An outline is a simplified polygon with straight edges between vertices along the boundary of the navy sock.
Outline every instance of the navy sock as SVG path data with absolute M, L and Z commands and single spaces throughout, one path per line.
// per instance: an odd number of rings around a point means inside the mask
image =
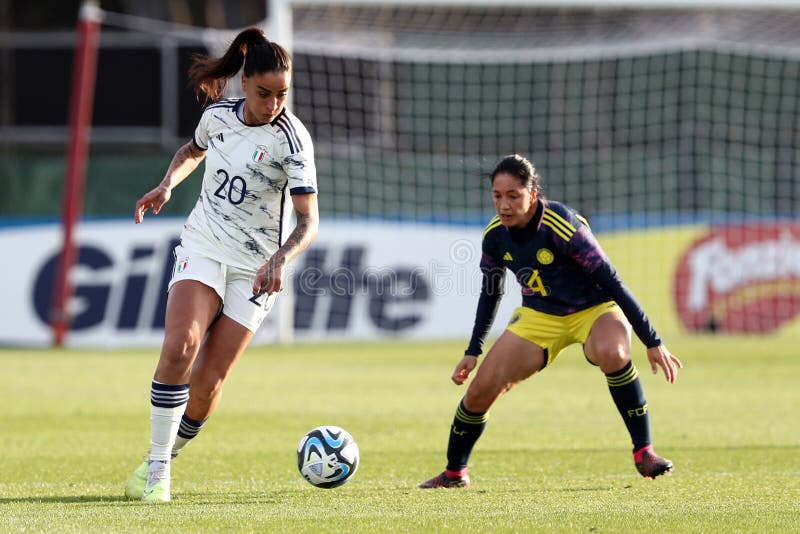
M 488 412 L 480 413 L 471 412 L 465 408 L 462 399 L 456 411 L 450 433 L 447 452 L 447 470 L 458 472 L 466 468 L 473 448 L 485 428 L 488 417 Z
M 632 439 L 634 451 L 651 443 L 650 428 L 647 402 L 644 395 L 638 371 L 631 360 L 622 370 L 606 375 L 608 386 L 612 397 Z

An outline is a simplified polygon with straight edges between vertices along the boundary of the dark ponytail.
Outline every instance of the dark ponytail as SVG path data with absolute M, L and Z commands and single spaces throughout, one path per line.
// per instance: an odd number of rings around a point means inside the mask
M 279 45 L 268 40 L 259 28 L 248 28 L 237 35 L 221 58 L 212 58 L 199 54 L 193 56 L 189 72 L 189 83 L 194 86 L 197 97 L 207 102 L 220 100 L 224 94 L 229 79 L 238 73 L 244 63 L 244 75 L 248 77 L 257 74 L 268 72 L 291 72 L 291 58 L 286 50 Z

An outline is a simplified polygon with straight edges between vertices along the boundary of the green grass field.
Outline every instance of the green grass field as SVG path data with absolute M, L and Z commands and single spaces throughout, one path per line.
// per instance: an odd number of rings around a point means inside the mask
M 636 344 L 634 358 L 641 372 L 650 407 L 657 451 L 675 461 L 675 474 L 652 481 L 639 478 L 631 461 L 628 438 L 599 371 L 586 364 L 574 346 L 551 368 L 520 385 L 492 408 L 490 423 L 471 460 L 472 489 L 419 491 L 415 485 L 442 470 L 449 422 L 464 390 L 449 383 L 449 377 L 463 343 L 399 343 L 251 348 L 229 379 L 220 409 L 173 466 L 173 502 L 154 506 L 123 499 L 123 483 L 145 453 L 149 432 L 149 383 L 157 356 L 154 350 L 97 352 L 0 349 L 3 409 L 0 418 L 0 532 L 196 532 L 219 531 L 295 532 L 800 532 L 800 386 L 800 354 L 790 341 L 706 338 L 673 343 L 669 346 L 686 364 L 675 386 L 650 374 L 642 347 Z M 336 424 L 349 430 L 360 444 L 361 465 L 353 480 L 336 490 L 315 489 L 300 478 L 295 466 L 295 448 L 304 431 L 322 424 Z

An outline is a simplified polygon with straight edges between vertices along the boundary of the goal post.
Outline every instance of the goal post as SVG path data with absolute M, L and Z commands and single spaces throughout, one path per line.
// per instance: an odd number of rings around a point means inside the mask
M 72 294 L 71 271 L 76 259 L 75 228 L 81 216 L 88 147 L 92 116 L 101 14 L 98 1 L 85 0 L 80 9 L 78 20 L 78 36 L 73 67 L 69 117 L 69 140 L 67 149 L 66 170 L 62 196 L 62 245 L 55 276 L 51 317 L 54 346 L 62 346 L 71 323 L 69 304 Z

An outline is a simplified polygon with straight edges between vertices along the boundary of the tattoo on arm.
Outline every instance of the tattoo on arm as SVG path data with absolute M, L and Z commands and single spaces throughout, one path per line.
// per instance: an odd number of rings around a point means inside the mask
M 192 156 L 191 148 L 187 145 L 183 145 L 176 151 L 167 172 L 173 172 L 178 168 L 188 159 Z
M 302 213 L 296 212 L 297 221 L 296 226 L 285 242 L 279 249 L 287 263 L 293 259 L 309 246 L 316 235 L 316 222 L 313 216 L 308 213 Z
M 164 180 L 162 180 L 162 185 L 173 188 L 185 179 L 199 164 L 205 156 L 204 152 L 198 150 L 189 142 L 180 147 L 175 153 L 166 173 Z

